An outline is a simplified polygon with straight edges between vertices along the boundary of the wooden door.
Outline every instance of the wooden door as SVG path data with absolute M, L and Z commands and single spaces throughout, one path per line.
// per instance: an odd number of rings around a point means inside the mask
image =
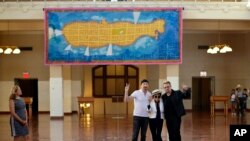
M 205 111 L 209 111 L 210 109 L 210 96 L 214 95 L 214 77 L 193 77 L 192 80 L 192 107 L 193 111 L 200 111 L 198 112 Z

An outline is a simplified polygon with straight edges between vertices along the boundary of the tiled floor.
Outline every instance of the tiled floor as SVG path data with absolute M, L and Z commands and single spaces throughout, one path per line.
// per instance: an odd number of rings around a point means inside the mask
M 93 118 L 85 118 L 79 119 L 77 114 L 69 115 L 65 116 L 64 119 L 50 119 L 49 114 L 40 114 L 32 119 L 30 126 L 30 137 L 32 141 L 130 141 L 132 132 L 132 116 L 116 115 L 102 116 L 104 115 L 97 115 Z M 183 141 L 229 141 L 229 124 L 250 124 L 250 114 L 247 113 L 245 117 L 238 117 L 229 115 L 228 117 L 224 117 L 221 113 L 215 113 L 218 115 L 214 118 L 210 118 L 209 113 L 196 113 L 188 112 L 182 119 L 182 127 L 181 132 Z M 9 115 L 5 114 L 0 114 L 0 141 L 8 141 L 12 140 L 10 133 L 9 119 Z M 162 133 L 162 137 L 164 141 L 167 141 L 167 131 L 165 122 Z M 147 141 L 151 141 L 151 134 L 148 128 L 147 135 Z

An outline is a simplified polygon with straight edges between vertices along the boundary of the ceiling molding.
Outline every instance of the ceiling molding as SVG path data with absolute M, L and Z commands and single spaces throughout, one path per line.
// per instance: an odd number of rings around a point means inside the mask
M 66 7 L 69 8 L 100 7 L 158 7 L 184 7 L 183 15 L 183 19 L 225 19 L 250 20 L 249 8 L 247 6 L 247 2 L 224 2 L 220 1 L 214 2 L 208 1 L 210 0 L 200 2 L 195 0 L 185 1 L 186 0 L 176 1 L 139 1 L 131 2 L 133 1 L 111 2 L 99 1 L 95 2 L 91 1 L 72 1 L 74 0 L 66 1 L 50 1 L 32 1 L 26 2 L 22 1 L 8 2 L 0 2 L 0 20 L 30 19 L 44 19 L 43 8 L 47 8 L 51 7 L 56 8 L 62 8 Z

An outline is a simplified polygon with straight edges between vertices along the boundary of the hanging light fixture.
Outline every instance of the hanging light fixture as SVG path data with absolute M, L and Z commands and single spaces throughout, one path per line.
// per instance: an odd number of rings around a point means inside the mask
M 21 50 L 16 46 L 0 46 L 0 54 L 3 54 L 1 53 L 6 54 L 20 54 L 21 52 Z
M 8 47 L 4 50 L 4 54 L 11 54 L 12 52 L 12 48 Z
M 219 44 L 209 46 L 208 51 L 207 49 L 207 53 L 213 54 L 222 53 L 232 52 L 232 49 L 229 45 L 225 44 L 220 44 L 220 20 L 218 23 L 219 34 L 218 37 Z
M 12 53 L 15 54 L 20 54 L 21 52 L 21 51 L 17 46 L 13 51 Z
M 232 49 L 229 45 L 225 44 L 217 44 L 219 45 L 214 45 L 209 47 L 207 51 L 207 53 L 213 54 L 222 53 L 232 52 Z
M 11 46 L 7 45 L 5 46 L 0 46 L 0 55 L 1 53 L 8 54 L 13 54 L 11 53 L 16 54 L 20 54 L 21 52 L 21 50 L 16 46 Z M 8 20 L 7 27 L 7 31 L 8 37 L 9 39 L 9 22 Z M 8 42 L 9 44 L 9 40 L 8 38 Z

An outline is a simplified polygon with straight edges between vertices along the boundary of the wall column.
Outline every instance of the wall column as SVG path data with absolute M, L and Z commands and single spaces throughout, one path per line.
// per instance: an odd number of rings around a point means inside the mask
M 93 97 L 92 86 L 92 80 L 93 82 L 92 77 L 92 67 L 88 66 L 84 66 L 84 76 L 83 91 L 83 95 L 81 96 L 86 97 Z
M 167 65 L 167 70 L 166 68 L 167 74 L 167 81 L 170 81 L 172 86 L 172 89 L 175 90 L 179 90 L 179 65 Z
M 63 85 L 62 70 L 62 66 L 50 66 L 50 117 L 63 117 L 64 113 L 63 112 Z
M 72 113 L 72 87 L 71 72 L 71 66 L 63 66 L 63 92 L 64 104 L 63 102 L 64 106 L 64 113 Z
M 157 89 L 161 87 L 162 86 L 158 84 L 159 78 L 159 65 L 147 65 L 147 71 L 146 69 L 147 73 L 147 79 L 149 82 L 151 92 L 152 91 L 155 89 Z
M 172 89 L 177 90 L 179 89 L 179 65 L 159 65 L 159 87 L 161 90 L 163 86 L 163 82 L 166 81 L 170 81 L 172 86 Z

